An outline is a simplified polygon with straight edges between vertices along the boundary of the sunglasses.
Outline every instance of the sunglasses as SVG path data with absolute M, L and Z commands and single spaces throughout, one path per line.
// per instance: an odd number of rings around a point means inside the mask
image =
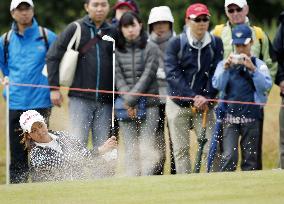
M 200 23 L 201 21 L 204 22 L 208 22 L 210 20 L 209 17 L 204 17 L 206 18 L 196 18 L 192 19 L 194 18 L 188 18 L 191 20 L 197 23 Z
M 235 12 L 235 11 L 239 13 L 240 12 L 244 9 L 242 8 L 238 8 L 234 9 L 229 9 L 227 10 L 229 14 L 230 12 L 231 14 Z

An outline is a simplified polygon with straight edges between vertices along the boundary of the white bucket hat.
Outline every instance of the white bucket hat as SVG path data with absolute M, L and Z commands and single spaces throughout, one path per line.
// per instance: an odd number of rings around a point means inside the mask
M 34 110 L 29 110 L 27 111 L 22 113 L 21 117 L 20 115 L 20 120 L 19 120 L 21 128 L 23 129 L 23 132 L 27 132 L 30 133 L 33 123 L 38 122 L 46 123 L 42 115 L 36 111 Z
M 158 6 L 160 7 L 156 7 L 152 8 L 149 15 L 148 24 L 149 25 L 153 23 L 163 21 L 167 21 L 173 23 L 174 23 L 174 18 L 170 9 L 168 6 Z
M 241 8 L 243 8 L 246 4 L 247 6 L 247 1 L 245 0 L 225 0 L 225 5 L 224 5 L 226 9 L 229 5 L 234 4 L 240 7 Z
M 10 7 L 10 11 L 14 10 L 15 9 L 20 5 L 18 4 L 25 3 L 23 2 L 27 3 L 32 7 L 34 7 L 33 1 L 31 0 L 12 0 L 11 3 Z

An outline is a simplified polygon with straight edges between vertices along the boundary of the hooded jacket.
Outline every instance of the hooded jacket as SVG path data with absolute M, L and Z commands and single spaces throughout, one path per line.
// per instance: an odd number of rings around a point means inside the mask
M 165 6 L 159 6 L 161 7 L 156 7 L 152 8 L 149 17 L 148 22 L 149 40 L 159 46 L 160 50 L 159 55 L 159 65 L 157 73 L 157 76 L 159 88 L 159 95 L 163 95 L 163 96 L 167 95 L 167 86 L 166 77 L 164 69 L 164 54 L 170 40 L 175 34 L 173 30 L 173 26 L 174 20 L 173 16 L 169 7 Z M 155 32 L 153 32 L 151 24 L 153 24 L 162 21 L 166 21 L 170 23 L 170 27 L 171 29 L 169 32 L 162 36 L 158 36 Z M 161 100 L 164 104 L 166 102 L 165 98 L 161 98 Z
M 0 68 L 4 76 L 8 76 L 10 81 L 10 82 L 23 84 L 44 85 L 48 85 L 48 79 L 41 73 L 45 64 L 45 59 L 47 51 L 47 48 L 39 30 L 39 26 L 36 20 L 33 18 L 32 26 L 25 29 L 24 34 L 19 34 L 16 23 L 12 23 L 12 32 L 9 40 L 7 64 L 4 61 L 4 42 L 3 35 L 0 39 Z M 10 88 L 10 110 L 24 110 L 44 108 L 51 108 L 50 93 L 49 89 L 44 88 L 24 87 L 12 85 Z M 47 36 L 48 44 L 51 45 L 54 41 L 56 37 L 55 33 L 47 29 Z
M 222 60 L 223 56 L 223 45 L 221 39 L 217 37 L 214 37 L 214 42 L 211 40 L 213 39 L 208 32 L 206 32 L 202 46 L 199 48 L 193 45 L 193 39 L 190 33 L 189 29 L 185 29 L 182 34 L 171 39 L 165 53 L 165 70 L 167 79 L 169 86 L 169 96 L 190 97 L 194 97 L 197 95 L 201 95 L 207 98 L 213 98 L 217 95 L 217 90 L 212 87 L 212 78 L 218 62 Z M 189 106 L 192 102 L 191 100 L 181 99 L 173 99 L 173 101 L 179 105 L 184 106 Z M 181 48 L 183 52 L 181 56 L 178 56 Z M 211 54 L 213 49 L 213 55 Z M 179 38 L 182 37 L 182 40 Z

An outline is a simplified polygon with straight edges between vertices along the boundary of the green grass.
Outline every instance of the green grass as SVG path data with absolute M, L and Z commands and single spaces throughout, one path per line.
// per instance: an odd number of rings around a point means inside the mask
M 80 181 L 56 183 L 42 183 L 11 185 L 4 185 L 0 186 L 0 203 L 58 203 L 62 204 L 67 203 L 108 203 L 137 204 L 176 203 L 180 204 L 185 203 L 239 203 L 254 203 L 263 204 L 283 203 L 284 197 L 284 171 L 278 171 L 249 172 L 224 173 L 204 174 L 197 174 L 173 176 L 160 176 L 132 178 L 116 178 L 92 181 Z

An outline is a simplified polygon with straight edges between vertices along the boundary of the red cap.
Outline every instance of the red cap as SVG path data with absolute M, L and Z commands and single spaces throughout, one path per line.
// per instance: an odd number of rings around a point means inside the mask
M 193 18 L 193 19 L 201 15 L 206 15 L 210 16 L 209 10 L 208 9 L 206 5 L 199 3 L 195 3 L 197 4 L 193 4 L 188 7 L 186 11 L 186 17 Z
M 136 10 L 130 3 L 126 2 L 117 2 L 113 8 L 115 10 L 122 6 L 126 6 L 130 8 L 132 11 L 136 11 Z

